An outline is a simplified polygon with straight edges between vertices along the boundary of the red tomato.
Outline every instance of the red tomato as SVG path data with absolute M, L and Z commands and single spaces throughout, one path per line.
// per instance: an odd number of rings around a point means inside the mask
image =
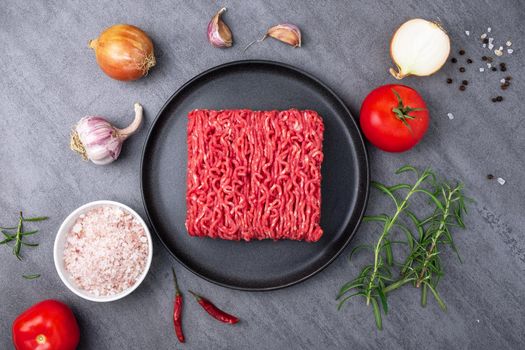
M 365 137 L 375 146 L 385 151 L 392 152 L 403 152 L 415 146 L 422 138 L 428 129 L 429 121 L 429 114 L 424 101 L 417 91 L 407 86 L 390 84 L 380 87 L 370 92 L 363 102 L 360 113 L 360 124 Z
M 78 346 L 80 335 L 79 328 L 76 320 L 70 308 L 65 304 L 55 300 L 45 300 L 32 306 L 15 319 L 12 328 L 13 343 L 17 350 L 74 350 Z

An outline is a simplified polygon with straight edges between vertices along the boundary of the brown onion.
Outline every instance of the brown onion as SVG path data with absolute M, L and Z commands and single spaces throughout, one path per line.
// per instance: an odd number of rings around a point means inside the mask
M 104 72 L 113 79 L 129 81 L 138 79 L 146 75 L 151 67 L 155 66 L 156 62 L 154 54 L 154 48 L 151 40 L 144 31 L 132 25 L 124 24 L 118 24 L 105 29 L 98 38 L 90 41 L 89 46 L 95 50 L 97 63 Z

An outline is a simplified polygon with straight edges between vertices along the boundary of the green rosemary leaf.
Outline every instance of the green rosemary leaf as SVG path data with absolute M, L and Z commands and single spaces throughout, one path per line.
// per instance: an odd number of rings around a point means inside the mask
M 12 241 L 14 239 L 12 238 L 7 238 L 5 239 L 1 241 L 0 240 L 0 245 L 3 244 L 5 244 Z
M 389 219 L 388 218 L 385 214 L 380 214 L 382 215 L 370 216 L 364 216 L 363 218 L 363 222 L 375 222 L 373 221 L 380 222 L 385 222 Z
M 389 313 L 388 312 L 388 306 L 386 296 L 383 291 L 383 288 L 379 288 L 378 291 L 378 292 L 381 302 L 385 314 Z
M 427 285 L 425 284 L 423 284 L 421 291 L 421 305 L 422 307 L 426 307 L 427 303 Z
M 0 227 L 0 230 L 13 230 L 17 229 L 16 225 L 15 227 Z
M 392 192 L 402 189 L 408 189 L 408 191 L 411 187 L 411 186 L 407 184 L 402 183 L 400 184 L 399 184 L 388 187 L 388 189 Z
M 383 289 L 383 293 L 386 294 L 410 282 L 414 281 L 414 279 L 412 278 L 405 278 L 398 280 L 390 284 Z
M 392 266 L 393 264 L 393 254 L 391 245 L 387 240 L 384 246 L 386 257 L 386 261 L 389 266 Z
M 34 231 L 21 232 L 21 236 L 33 235 L 34 234 L 40 232 L 37 230 L 32 230 Z
M 440 210 L 444 210 L 442 203 L 439 201 L 435 195 L 424 189 L 418 189 L 417 192 L 424 193 L 433 201 Z
M 25 246 L 28 246 L 35 247 L 39 245 L 38 243 L 30 243 L 22 241 L 21 240 L 21 244 Z
M 361 250 L 366 249 L 368 249 L 373 250 L 373 246 L 369 244 L 362 244 L 357 246 L 352 249 L 349 255 L 349 260 L 351 260 L 354 254 Z
M 424 283 L 432 293 L 434 296 L 440 307 L 443 311 L 446 311 L 446 306 L 436 290 L 428 283 L 426 282 Z
M 27 275 L 22 275 L 23 278 L 30 280 L 39 278 L 42 275 L 38 274 L 29 274 Z
M 392 199 L 396 206 L 396 207 L 400 207 L 399 206 L 397 199 L 389 189 L 384 185 L 378 182 L 376 182 L 372 181 L 371 184 L 372 186 L 386 194 Z
M 377 302 L 375 298 L 372 298 L 371 301 L 373 307 L 373 311 L 377 328 L 380 330 L 382 330 L 382 322 L 381 313 Z
M 340 311 L 345 303 L 351 298 L 355 297 L 356 296 L 361 296 L 366 297 L 366 294 L 362 292 L 357 292 L 353 294 L 346 297 L 339 302 L 338 307 L 337 306 L 338 311 Z
M 24 222 L 36 222 L 43 221 L 48 219 L 50 218 L 46 216 L 42 216 L 40 217 L 24 218 L 23 219 Z
M 363 287 L 364 285 L 362 281 L 358 279 L 351 281 L 342 286 L 336 298 L 336 300 L 339 299 L 345 294 L 349 291 L 353 289 Z
M 415 167 L 408 165 L 406 165 L 399 168 L 395 171 L 395 174 L 400 174 L 406 172 L 414 172 L 419 178 L 419 173 L 417 169 Z
M 414 244 L 414 238 L 412 233 L 404 224 L 398 223 L 394 223 L 395 227 L 399 228 L 405 235 L 407 240 L 408 246 L 409 244 L 410 249 L 412 249 Z

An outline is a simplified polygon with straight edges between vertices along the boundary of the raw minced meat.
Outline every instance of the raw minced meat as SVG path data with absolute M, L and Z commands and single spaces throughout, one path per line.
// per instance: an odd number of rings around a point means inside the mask
M 233 240 L 287 239 L 314 242 L 319 240 L 323 233 L 320 225 L 322 144 L 324 128 L 322 119 L 315 111 L 291 109 L 282 111 L 225 110 L 194 110 L 188 114 L 189 121 L 187 133 L 188 153 L 187 186 L 187 206 L 186 227 L 190 235 Z

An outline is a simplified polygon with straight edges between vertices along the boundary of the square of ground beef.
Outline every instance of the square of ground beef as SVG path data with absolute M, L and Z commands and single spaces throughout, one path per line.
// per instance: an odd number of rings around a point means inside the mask
M 190 235 L 233 240 L 287 239 L 314 242 L 321 238 L 323 231 L 320 226 L 322 144 L 324 128 L 322 119 L 315 111 L 291 109 L 285 111 L 217 110 L 194 110 L 189 113 L 187 134 L 188 154 L 187 185 L 186 199 L 187 203 L 186 227 Z

